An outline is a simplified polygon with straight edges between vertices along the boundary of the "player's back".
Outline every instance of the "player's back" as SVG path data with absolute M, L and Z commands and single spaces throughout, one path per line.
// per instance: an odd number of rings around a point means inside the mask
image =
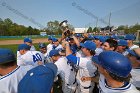
M 17 93 L 17 90 L 18 84 L 20 81 L 24 76 L 27 72 L 29 70 L 34 67 L 32 66 L 18 66 L 18 67 L 8 74 L 1 77 L 0 78 L 0 93 Z
M 38 51 L 28 51 L 23 55 L 22 55 L 18 58 L 17 63 L 19 65 L 29 65 L 38 66 L 38 61 L 39 61 L 43 62 L 44 65 L 44 55 L 40 52 Z
M 62 58 L 58 58 L 60 59 L 54 63 L 57 65 L 58 69 L 58 73 L 56 74 L 60 74 L 61 77 L 63 81 L 66 81 L 64 82 L 71 85 L 74 81 L 75 83 L 75 72 L 72 67 L 73 66 L 69 66 L 71 65 L 67 62 L 68 60 L 64 57 L 60 57 Z

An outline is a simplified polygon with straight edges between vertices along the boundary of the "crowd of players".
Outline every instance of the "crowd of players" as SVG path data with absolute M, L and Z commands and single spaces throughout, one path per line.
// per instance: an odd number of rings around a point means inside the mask
M 135 45 L 133 41 L 135 40 L 135 35 L 131 34 L 127 34 L 121 40 L 117 35 L 107 36 L 100 36 L 88 34 L 76 34 L 69 37 L 61 36 L 63 37 L 58 39 L 52 36 L 48 37 L 49 44 L 47 46 L 44 41 L 44 43 L 39 43 L 39 50 L 37 51 L 33 45 L 31 38 L 25 38 L 24 43 L 19 45 L 17 53 L 17 59 L 14 55 L 9 49 L 4 49 L 0 48 L 0 93 L 48 93 L 53 92 L 53 84 L 58 81 L 58 77 L 61 78 L 61 82 L 60 87 L 62 84 L 62 92 L 65 93 L 140 93 L 140 51 L 139 44 Z

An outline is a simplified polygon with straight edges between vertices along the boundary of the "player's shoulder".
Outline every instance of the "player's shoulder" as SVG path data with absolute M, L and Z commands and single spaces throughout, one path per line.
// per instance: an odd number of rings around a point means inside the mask
M 67 58 L 65 57 L 61 57 L 56 61 L 62 63 L 64 62 L 67 62 Z
M 67 58 L 65 57 L 60 57 L 55 63 L 55 64 L 60 66 L 61 65 L 66 65 L 67 63 Z
M 27 71 L 35 67 L 36 66 L 29 65 L 25 65 L 27 66 L 20 66 L 20 70 Z

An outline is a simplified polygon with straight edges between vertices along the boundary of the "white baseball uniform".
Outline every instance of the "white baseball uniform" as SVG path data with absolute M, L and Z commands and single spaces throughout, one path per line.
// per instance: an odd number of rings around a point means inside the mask
M 48 44 L 47 47 L 47 53 L 49 56 L 49 52 L 52 50 L 53 44 Z
M 103 49 L 101 48 L 96 48 L 95 52 L 97 53 L 94 55 L 99 55 L 102 51 L 103 53 Z
M 61 44 L 58 44 L 60 45 L 56 46 L 55 50 L 62 50 L 63 48 Z
M 140 68 L 134 68 L 136 69 L 132 69 L 131 71 L 132 79 L 131 77 L 131 82 L 135 87 L 140 88 Z
M 77 78 L 79 83 L 79 86 L 80 90 L 79 88 L 78 92 L 83 93 L 92 93 L 94 86 L 94 82 L 88 81 L 82 82 L 81 79 L 83 76 L 86 77 L 94 77 L 95 75 L 95 73 L 97 69 L 92 63 L 91 57 L 78 57 L 77 60 L 77 65 L 79 66 L 79 70 L 77 74 Z
M 11 72 L 6 75 L 0 77 L 0 93 L 18 93 L 17 90 L 18 84 L 22 78 L 23 78 L 27 71 L 31 69 L 32 68 L 34 67 L 32 66 L 19 66 Z
M 76 57 L 71 54 L 67 56 L 67 59 L 71 62 L 72 62 L 78 66 L 79 68 L 79 70 L 77 74 L 77 79 L 79 84 L 78 87 L 77 92 L 80 93 L 92 93 L 94 86 L 94 82 L 88 81 L 82 82 L 81 79 L 83 77 L 94 77 L 95 75 L 95 71 L 96 73 L 97 69 L 92 63 L 91 57 Z
M 76 57 L 85 57 L 85 56 L 80 49 L 77 53 L 76 51 Z
M 140 91 L 137 90 L 133 84 L 129 83 L 128 82 L 125 86 L 118 88 L 114 88 L 110 87 L 106 84 L 104 76 L 101 74 L 100 73 L 99 84 L 99 93 L 140 93 Z
M 49 57 L 47 53 L 44 53 L 46 54 L 42 54 L 44 55 L 44 59 L 45 63 L 51 63 L 52 62 L 50 57 Z
M 65 58 L 67 57 L 62 57 L 58 59 L 55 63 L 58 69 L 57 76 L 59 74 L 63 82 L 62 85 L 62 89 L 64 93 L 74 93 L 74 92 L 76 89 L 76 83 L 77 85 L 76 80 L 76 75 L 74 74 L 76 74 L 72 67 L 73 66 L 69 66 L 71 65 L 69 64 L 67 59 Z
M 38 62 L 41 61 L 44 65 L 44 56 L 41 52 L 37 51 L 27 51 L 25 54 L 17 56 L 17 65 L 19 66 L 23 65 L 21 66 L 29 65 L 38 66 Z

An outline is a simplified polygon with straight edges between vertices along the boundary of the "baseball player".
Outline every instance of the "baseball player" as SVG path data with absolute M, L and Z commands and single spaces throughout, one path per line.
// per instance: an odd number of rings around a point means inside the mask
M 36 50 L 32 43 L 32 42 L 31 38 L 24 38 L 24 43 L 30 46 L 30 49 L 31 51 L 35 51 Z
M 49 53 L 52 49 L 53 44 L 52 41 L 52 37 L 50 35 L 48 38 L 49 44 L 47 46 L 47 53 L 49 56 Z
M 129 82 L 131 76 L 130 74 L 132 67 L 130 61 L 126 57 L 121 54 L 117 52 L 111 51 L 107 51 L 100 53 L 97 59 L 95 60 L 94 60 L 95 58 L 94 57 L 92 58 L 94 63 L 96 63 L 98 67 L 98 71 L 100 72 L 99 87 L 99 93 L 140 93 L 135 87 L 134 85 Z
M 97 36 L 93 37 L 96 39 L 94 41 L 96 45 L 96 51 L 95 49 L 96 53 L 95 55 L 99 55 L 102 51 L 103 53 L 103 50 L 101 46 L 102 46 L 102 45 L 105 41 L 104 42 L 105 38 L 102 36 Z
M 117 47 L 118 44 L 117 41 L 116 41 L 112 39 L 107 39 L 103 45 L 102 44 L 102 48 L 106 51 L 110 50 L 115 51 Z
M 30 66 L 17 66 L 16 63 L 16 59 L 12 51 L 8 49 L 6 49 L 0 48 L 0 93 L 18 93 L 17 89 L 18 85 L 18 84 L 20 81 L 24 76 L 27 72 L 29 70 L 34 67 Z
M 137 38 L 132 34 L 128 34 L 126 35 L 125 35 L 124 39 L 127 40 L 129 49 L 131 50 L 135 48 L 139 48 L 139 46 L 134 44 L 133 41 Z
M 20 56 L 17 56 L 17 65 L 21 66 L 21 65 L 25 66 L 26 65 L 30 65 L 37 66 L 41 64 L 44 64 L 44 57 L 42 53 L 38 51 L 32 51 L 28 50 L 31 48 L 26 44 L 21 44 L 18 46 L 18 50 L 20 54 Z
M 124 38 L 126 41 L 127 39 L 128 45 L 128 49 L 132 50 L 136 48 L 139 48 L 139 46 L 134 44 L 133 41 L 137 38 L 132 34 L 126 34 Z M 127 50 L 124 54 L 126 57 L 128 54 Z
M 18 93 L 51 93 L 51 89 L 53 84 L 54 77 L 56 76 L 57 69 L 56 65 L 55 65 L 52 63 L 46 63 L 48 64 L 38 66 L 28 71 L 27 73 L 20 82 L 18 88 Z M 9 93 L 8 91 L 7 93 Z
M 132 77 L 131 80 L 132 84 L 134 84 L 136 88 L 138 88 L 140 91 L 140 55 L 137 54 L 137 51 L 140 51 L 138 50 L 136 50 L 136 53 L 134 50 L 127 50 L 129 54 L 127 56 L 130 60 L 133 68 L 131 72 Z
M 128 45 L 127 41 L 122 39 L 121 39 L 119 40 L 118 41 L 118 46 L 116 50 L 118 52 L 124 55 L 125 55 L 126 49 L 128 48 L 127 44 Z
M 40 52 L 44 55 L 44 61 L 45 63 L 49 63 L 52 62 L 51 59 L 47 53 L 47 48 L 45 43 L 39 43 L 39 48 Z
M 60 56 L 59 51 L 57 50 L 51 50 L 49 55 L 52 59 L 54 63 L 57 67 L 58 68 L 57 75 L 61 75 L 60 76 L 63 82 L 62 83 L 62 87 L 63 93 L 74 93 L 76 89 L 76 83 L 77 85 L 76 81 L 76 77 L 75 72 L 71 65 L 69 64 L 67 59 L 65 58 L 67 57 L 64 57 Z
M 57 38 L 52 38 L 52 40 L 53 44 L 52 49 L 58 50 L 62 50 L 63 48 L 61 44 L 59 42 Z
M 79 84 L 77 92 L 80 93 L 92 93 L 92 91 L 94 87 L 94 82 L 88 81 L 84 81 L 86 82 L 81 81 L 81 78 L 85 76 L 86 77 L 93 77 L 97 75 L 95 73 L 97 69 L 93 64 L 92 66 L 92 62 L 91 58 L 93 54 L 94 56 L 96 47 L 95 43 L 94 43 L 91 41 L 85 41 L 84 43 L 80 43 L 81 48 L 82 47 L 81 49 L 85 56 L 86 57 L 77 57 L 73 55 L 72 54 L 70 49 L 69 44 L 70 43 L 66 42 L 66 55 L 68 56 L 66 56 L 68 60 L 69 61 L 75 64 L 79 67 L 79 70 L 77 74 L 78 82 Z

